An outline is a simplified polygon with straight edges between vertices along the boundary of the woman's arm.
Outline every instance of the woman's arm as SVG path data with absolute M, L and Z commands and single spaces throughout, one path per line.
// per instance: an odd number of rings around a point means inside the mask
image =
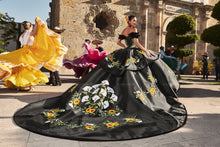
M 121 40 L 119 36 L 119 39 L 117 40 L 117 44 L 122 47 L 126 48 L 126 45 L 121 42 L 122 38 Z M 126 30 L 126 27 L 122 32 L 121 35 L 125 35 L 124 34 Z
M 118 39 L 117 42 L 118 45 L 125 48 L 127 47 L 122 43 L 121 44 L 121 39 Z
M 35 24 L 33 30 L 30 35 L 33 36 L 35 36 L 37 33 L 38 24 L 35 18 Z
M 136 46 L 142 50 L 147 54 L 147 56 L 151 57 L 152 56 L 149 51 L 146 50 L 139 42 L 137 38 L 134 38 Z

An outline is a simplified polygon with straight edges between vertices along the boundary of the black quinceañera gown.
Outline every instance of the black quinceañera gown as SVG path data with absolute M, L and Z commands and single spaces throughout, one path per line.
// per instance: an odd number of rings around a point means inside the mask
M 15 113 L 14 118 L 15 123 L 21 127 L 33 132 L 45 135 L 62 138 L 80 140 L 98 140 L 103 141 L 124 140 L 141 138 L 153 136 L 170 132 L 175 130 L 184 125 L 187 117 L 185 106 L 176 100 L 179 84 L 174 73 L 162 60 L 158 58 L 158 54 L 151 51 L 152 57 L 148 57 L 145 52 L 138 48 L 134 44 L 134 39 L 139 37 L 138 33 L 131 33 L 127 36 L 120 35 L 119 37 L 122 41 L 124 38 L 128 47 L 124 49 L 120 49 L 113 52 L 104 58 L 99 65 L 78 82 L 61 95 L 56 97 L 43 100 L 29 104 Z

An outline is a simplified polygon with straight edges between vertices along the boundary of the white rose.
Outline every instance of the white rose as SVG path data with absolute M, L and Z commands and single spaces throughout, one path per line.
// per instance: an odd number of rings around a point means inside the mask
M 82 102 L 84 102 L 88 101 L 89 97 L 88 95 L 82 97 Z
M 69 104 L 69 105 L 72 109 L 73 107 L 73 105 L 71 101 Z
M 91 87 L 96 88 L 99 86 L 99 85 L 100 84 L 96 84 Z
M 142 93 L 140 91 L 136 91 L 137 95 L 138 94 Z
M 92 94 L 96 94 L 99 90 L 99 88 L 94 91 L 93 92 Z
M 88 91 L 88 92 L 93 88 L 89 86 L 85 86 L 83 89 L 84 91 Z
M 109 107 L 109 102 L 108 101 L 104 101 L 103 104 L 103 108 L 105 109 Z
M 108 87 L 107 88 L 108 92 L 113 93 L 114 93 L 114 90 L 112 88 Z
M 119 116 L 120 115 L 120 111 L 119 113 L 114 114 L 117 116 Z
M 96 95 L 92 97 L 92 100 L 95 102 L 100 99 L 100 97 Z
M 112 93 L 111 99 L 116 102 L 118 99 L 117 95 L 113 94 Z
M 100 92 L 104 97 L 107 96 L 107 92 L 103 89 L 101 89 Z
M 101 82 L 105 85 L 109 85 L 109 84 L 108 80 L 104 80 Z

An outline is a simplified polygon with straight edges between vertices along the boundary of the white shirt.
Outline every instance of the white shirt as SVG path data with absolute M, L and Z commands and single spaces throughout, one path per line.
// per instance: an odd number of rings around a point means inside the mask
M 31 31 L 25 31 L 23 36 L 22 34 L 19 38 L 20 44 L 21 42 L 21 47 L 25 45 L 31 45 L 29 46 L 33 45 L 34 37 L 32 36 L 30 36 Z

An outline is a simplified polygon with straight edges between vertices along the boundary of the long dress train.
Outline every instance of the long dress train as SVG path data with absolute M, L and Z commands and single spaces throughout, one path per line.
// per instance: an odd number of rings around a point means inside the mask
M 63 59 L 63 55 L 66 53 L 67 49 L 61 42 L 61 36 L 47 28 L 46 24 L 37 16 L 36 21 L 38 25 L 37 33 L 31 45 L 25 45 L 19 49 L 6 54 L 0 54 L 0 80 L 3 80 L 6 87 L 13 89 L 17 87 L 26 87 L 36 85 L 40 83 L 42 84 L 48 82 L 48 79 L 46 75 L 40 71 L 40 67 L 44 67 L 51 71 L 55 71 L 59 69 L 62 65 Z
M 80 80 L 80 82 L 74 85 L 61 95 L 56 97 L 29 104 L 15 113 L 14 118 L 15 123 L 23 128 L 40 134 L 62 138 L 81 140 L 102 140 L 102 141 L 134 139 L 148 137 L 170 132 L 177 129 L 185 124 L 187 116 L 186 110 L 183 104 L 175 100 L 179 88 L 179 84 L 173 71 L 160 59 L 157 54 L 151 51 L 152 57 L 148 57 L 142 50 L 134 46 L 133 40 L 139 36 L 137 33 L 131 33 L 128 37 L 120 36 L 121 39 L 125 39 L 128 47 L 124 49 L 120 49 L 115 51 L 104 58 L 97 67 Z

